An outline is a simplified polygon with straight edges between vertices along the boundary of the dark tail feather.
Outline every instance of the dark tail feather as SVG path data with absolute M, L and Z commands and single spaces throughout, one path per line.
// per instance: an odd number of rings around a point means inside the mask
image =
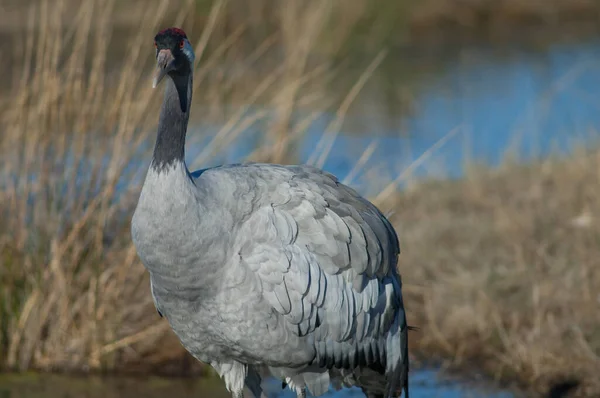
M 409 380 L 408 376 L 409 372 L 409 361 L 408 338 L 408 331 L 415 330 L 419 330 L 419 327 L 409 326 L 407 324 L 407 330 L 405 331 L 405 335 L 403 341 L 402 340 L 403 346 L 403 353 L 405 354 L 405 358 L 403 358 L 404 365 L 403 374 L 403 384 L 404 398 L 409 398 Z
M 404 398 L 409 398 L 409 391 L 408 393 L 409 385 L 408 377 L 409 369 L 408 344 L 408 327 L 405 327 L 400 334 L 400 339 L 402 358 L 402 363 L 398 364 L 392 375 L 388 375 L 388 380 L 386 388 L 386 394 L 382 398 L 388 398 L 399 397 L 403 394 L 399 391 L 404 391 Z M 401 389 L 397 388 L 401 385 Z

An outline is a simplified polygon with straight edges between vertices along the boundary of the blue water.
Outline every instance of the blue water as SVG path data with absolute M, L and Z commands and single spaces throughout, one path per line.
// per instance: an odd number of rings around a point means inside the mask
M 486 48 L 465 49 L 444 67 L 442 73 L 430 76 L 420 83 L 420 88 L 414 95 L 414 112 L 408 116 L 383 113 L 387 106 L 374 89 L 359 99 L 354 109 L 365 108 L 369 111 L 348 116 L 339 133 L 323 166 L 343 179 L 350 171 L 365 149 L 374 142 L 377 146 L 366 166 L 352 182 L 362 190 L 376 190 L 382 187 L 373 184 L 372 174 L 395 177 L 444 137 L 453 132 L 439 148 L 428 156 L 415 171 L 414 176 L 461 177 L 467 164 L 475 162 L 496 166 L 508 155 L 524 161 L 553 154 L 567 154 L 578 145 L 596 143 L 600 123 L 600 40 L 574 45 L 555 45 L 544 51 L 533 53 L 523 50 L 500 51 Z M 262 126 L 257 126 L 210 162 L 217 163 L 242 161 L 252 151 Z M 312 123 L 298 149 L 299 161 L 306 162 L 314 158 L 315 148 L 332 117 L 326 114 Z M 204 145 L 202 140 L 195 136 L 206 137 L 206 127 L 202 126 L 203 135 L 197 130 L 190 131 L 190 141 L 197 143 L 189 146 L 188 160 L 193 166 L 202 167 L 192 161 Z
M 105 377 L 94 375 L 81 377 L 64 375 L 46 374 L 4 375 L 0 374 L 0 398 L 126 398 L 133 397 L 156 398 L 168 396 L 180 398 L 230 398 L 231 394 L 226 391 L 221 380 L 215 377 L 209 378 L 162 378 L 153 376 L 141 378 L 111 376 Z M 438 379 L 438 374 L 430 369 L 411 372 L 410 379 L 411 386 L 410 397 L 416 398 L 513 398 L 510 393 L 499 393 L 484 389 L 479 385 L 469 385 Z M 282 390 L 280 381 L 270 380 L 262 384 L 268 398 L 296 398 L 295 394 L 288 389 Z M 321 396 L 324 398 L 364 398 L 363 394 L 356 388 L 336 392 L 331 391 Z
M 419 370 L 410 374 L 410 397 L 415 398 L 513 398 L 512 394 L 505 392 L 497 392 L 473 386 L 469 386 L 456 382 L 438 380 L 438 375 L 435 371 L 429 370 Z M 320 397 L 325 398 L 364 398 L 364 394 L 357 388 L 353 388 L 340 391 L 331 390 Z M 288 389 L 281 391 L 281 382 L 274 380 L 266 386 L 273 388 L 268 398 L 296 398 L 296 395 Z

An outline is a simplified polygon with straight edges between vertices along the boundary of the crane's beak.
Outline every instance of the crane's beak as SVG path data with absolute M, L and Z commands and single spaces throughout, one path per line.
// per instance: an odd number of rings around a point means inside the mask
M 164 77 L 167 74 L 174 69 L 174 58 L 170 49 L 163 49 L 158 52 L 156 59 L 157 59 L 157 65 L 154 73 L 153 82 L 153 88 L 156 88 L 157 86 Z

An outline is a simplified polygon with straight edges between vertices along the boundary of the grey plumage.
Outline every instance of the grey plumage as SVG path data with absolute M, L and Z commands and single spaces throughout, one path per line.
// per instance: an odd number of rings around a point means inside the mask
M 408 364 L 407 327 L 401 291 L 401 280 L 396 269 L 400 248 L 394 228 L 375 206 L 338 181 L 335 176 L 313 167 L 260 164 L 226 165 L 189 174 L 182 156 L 185 133 L 191 101 L 191 66 L 187 77 L 180 60 L 194 61 L 186 36 L 180 30 L 165 30 L 157 35 L 157 54 L 160 61 L 157 76 L 166 75 L 166 91 L 154 155 L 132 221 L 132 238 L 140 258 L 150 274 L 152 295 L 157 309 L 168 321 L 183 345 L 194 357 L 213 366 L 234 396 L 240 396 L 245 385 L 256 398 L 262 395 L 259 371 L 265 367 L 301 397 L 307 390 L 317 396 L 325 392 L 331 383 L 337 388 L 358 384 L 370 397 L 398 397 L 403 389 L 408 398 Z

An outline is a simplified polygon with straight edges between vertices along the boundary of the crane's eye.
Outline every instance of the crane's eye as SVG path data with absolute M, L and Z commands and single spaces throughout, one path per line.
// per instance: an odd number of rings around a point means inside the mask
M 184 40 L 181 40 L 179 43 L 179 47 L 182 48 L 183 48 L 185 43 L 184 44 Z

